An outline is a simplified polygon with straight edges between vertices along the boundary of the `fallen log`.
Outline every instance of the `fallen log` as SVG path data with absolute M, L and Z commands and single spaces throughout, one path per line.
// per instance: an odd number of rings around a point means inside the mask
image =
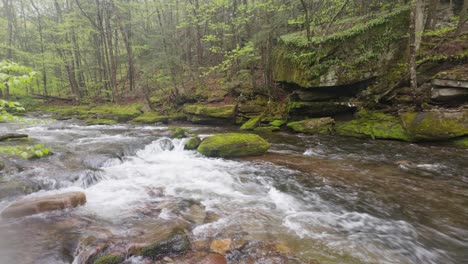
M 53 100 L 62 101 L 71 102 L 75 100 L 76 99 L 70 98 L 64 98 L 52 96 L 46 95 L 36 94 L 32 94 L 33 97 L 37 99 Z
M 9 139 L 13 139 L 26 138 L 29 136 L 25 134 L 10 133 L 8 134 L 1 134 L 0 137 L 0 141 L 4 141 Z

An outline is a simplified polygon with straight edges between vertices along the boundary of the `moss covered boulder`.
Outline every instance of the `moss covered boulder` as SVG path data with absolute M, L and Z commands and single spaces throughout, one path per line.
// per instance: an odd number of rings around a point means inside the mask
M 94 260 L 94 264 L 119 264 L 123 262 L 124 261 L 124 257 L 119 255 L 105 255 L 107 256 L 103 256 L 99 257 L 95 262 Z
M 335 132 L 339 135 L 345 136 L 360 137 L 376 139 L 385 139 L 409 141 L 410 137 L 402 125 L 401 121 L 398 117 L 379 112 L 371 111 L 363 111 L 356 113 L 356 119 L 348 122 L 340 122 L 335 125 Z
M 301 121 L 295 122 L 291 122 L 287 124 L 288 128 L 292 129 L 294 131 L 299 133 L 312 134 L 328 134 L 332 132 L 334 123 L 335 122 L 333 118 L 332 118 L 326 117 L 328 118 L 321 118 L 309 119 Z
M 169 117 L 167 116 L 162 115 L 156 112 L 145 112 L 145 113 L 139 116 L 132 120 L 133 123 L 136 124 L 149 124 L 162 123 L 167 124 L 169 120 Z
M 173 138 L 178 139 L 185 138 L 190 131 L 187 129 L 179 127 L 174 127 L 170 128 L 171 133 L 170 137 Z
M 468 135 L 468 110 L 462 110 L 458 111 L 439 111 L 417 112 L 409 112 L 401 113 L 401 119 L 404 127 L 413 141 L 435 141 L 451 139 Z
M 450 142 L 451 144 L 451 145 L 462 148 L 468 148 L 468 137 L 462 137 L 464 138 L 459 138 L 455 139 Z
M 198 137 L 197 136 L 190 138 L 185 144 L 184 149 L 187 150 L 196 150 L 201 143 L 201 139 Z
M 235 122 L 235 118 L 237 106 L 235 105 L 214 106 L 200 105 L 186 105 L 183 107 L 183 111 L 187 116 L 188 121 L 199 124 L 216 124 L 233 123 Z
M 270 148 L 270 144 L 258 135 L 250 134 L 230 133 L 225 134 L 218 134 L 204 139 L 198 148 L 197 151 L 202 154 L 209 157 L 221 157 L 225 158 L 230 157 L 240 157 L 256 155 L 260 155 L 266 152 Z
M 262 115 L 261 115 L 254 117 L 250 119 L 242 125 L 240 129 L 243 130 L 253 130 L 257 127 L 258 127 L 261 121 L 262 117 Z

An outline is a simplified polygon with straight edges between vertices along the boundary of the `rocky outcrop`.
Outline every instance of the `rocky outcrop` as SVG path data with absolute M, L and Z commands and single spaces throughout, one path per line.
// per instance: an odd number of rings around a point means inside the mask
M 308 43 L 304 32 L 298 32 L 282 36 L 273 54 L 273 73 L 275 81 L 284 83 L 293 84 L 312 90 L 316 87 L 333 87 L 340 86 L 344 89 L 350 88 L 349 84 L 354 84 L 387 74 L 390 67 L 399 61 L 403 61 L 406 56 L 407 36 L 406 38 L 409 22 L 409 8 L 401 8 L 389 13 L 380 15 L 370 20 L 365 19 L 348 24 L 336 31 L 331 30 L 329 35 L 312 39 L 312 44 Z
M 132 123 L 137 124 L 152 124 L 161 123 L 166 124 L 168 123 L 170 118 L 167 116 L 165 116 L 155 112 L 145 112 L 145 113 L 132 120 Z
M 461 65 L 463 66 L 458 66 L 446 71 L 441 72 L 435 76 L 432 82 L 432 94 L 431 99 L 438 102 L 462 103 L 468 101 L 468 65 Z
M 406 112 L 401 114 L 402 123 L 412 141 L 438 141 L 451 139 L 468 135 L 468 110 L 452 111 L 448 111 L 434 110 L 436 111 L 418 112 Z
M 211 157 L 221 157 L 225 158 L 232 157 L 240 157 L 256 155 L 260 155 L 266 152 L 271 145 L 258 135 L 250 134 L 229 133 L 227 134 L 219 134 L 205 138 L 200 145 L 197 150 L 200 153 L 206 156 Z
M 234 123 L 235 121 L 236 109 L 236 105 L 213 106 L 201 105 L 185 105 L 183 108 L 184 113 L 188 115 L 187 116 L 188 120 L 194 123 L 201 124 L 219 124 Z
M 288 128 L 289 128 L 298 133 L 313 134 L 329 134 L 333 131 L 334 119 L 332 118 L 326 117 L 328 118 L 321 118 L 302 120 L 304 121 L 291 122 L 287 124 Z
M 289 111 L 289 116 L 297 120 L 297 118 L 301 119 L 305 118 L 316 117 L 328 117 L 343 113 L 352 112 L 357 109 L 357 105 L 349 103 L 333 102 L 290 102 L 288 107 Z
M 1 216 L 7 218 L 28 216 L 44 212 L 60 210 L 77 207 L 86 203 L 86 197 L 84 193 L 80 192 L 71 192 L 69 193 L 57 194 L 34 198 L 28 198 L 12 204 L 2 211 Z

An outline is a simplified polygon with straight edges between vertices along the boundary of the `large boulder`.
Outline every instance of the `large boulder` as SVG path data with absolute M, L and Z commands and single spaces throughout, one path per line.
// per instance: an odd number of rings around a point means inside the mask
M 437 111 L 417 112 L 407 112 L 401 113 L 401 119 L 404 127 L 413 141 L 434 141 L 451 139 L 468 135 L 468 110 L 452 111 L 443 111 L 435 110 Z
M 289 128 L 298 133 L 313 134 L 328 134 L 332 132 L 334 123 L 335 122 L 333 118 L 325 117 L 327 118 L 319 118 L 303 120 L 304 121 L 291 122 L 287 124 L 288 128 Z
M 398 117 L 380 112 L 362 110 L 356 114 L 356 119 L 348 122 L 340 122 L 335 125 L 335 132 L 339 135 L 345 136 L 360 137 L 378 139 L 385 139 L 409 141 L 410 137 L 402 125 L 401 121 Z
M 197 151 L 202 154 L 209 157 L 240 157 L 256 155 L 260 155 L 266 152 L 271 145 L 258 135 L 250 134 L 230 133 L 225 134 L 218 134 L 204 139 L 198 148 Z
M 86 197 L 84 193 L 80 192 L 71 192 L 69 193 L 57 194 L 34 198 L 28 198 L 12 204 L 4 210 L 1 214 L 2 217 L 8 218 L 17 217 L 21 217 L 51 211 L 62 210 L 68 208 L 73 208 L 82 205 L 86 204 Z

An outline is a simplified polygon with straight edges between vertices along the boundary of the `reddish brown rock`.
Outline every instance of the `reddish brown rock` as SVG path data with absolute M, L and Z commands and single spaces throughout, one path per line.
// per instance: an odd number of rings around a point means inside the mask
M 5 209 L 1 214 L 2 217 L 7 218 L 21 217 L 51 211 L 62 210 L 68 208 L 73 208 L 82 205 L 86 204 L 86 197 L 84 193 L 80 192 L 71 192 L 69 193 L 57 194 L 34 198 L 30 198 L 22 200 L 18 202 L 14 203 Z
M 227 262 L 224 256 L 219 254 L 213 253 L 211 253 L 206 256 L 206 257 L 201 260 L 200 264 L 227 264 Z

